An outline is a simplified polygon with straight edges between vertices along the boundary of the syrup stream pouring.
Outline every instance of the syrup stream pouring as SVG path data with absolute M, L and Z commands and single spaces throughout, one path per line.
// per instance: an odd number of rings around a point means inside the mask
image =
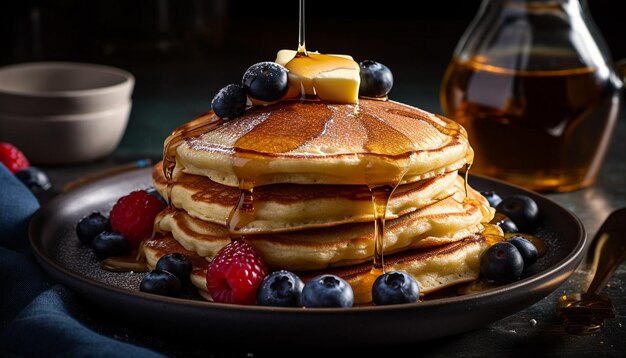
M 565 328 L 567 332 L 580 335 L 586 335 L 596 333 L 604 327 L 604 319 L 615 317 L 615 309 L 609 297 L 598 294 L 606 284 L 613 273 L 626 257 L 626 207 L 613 211 L 602 225 L 589 247 L 585 261 L 585 268 L 588 272 L 587 278 L 590 283 L 586 292 L 559 296 L 556 307 L 558 316 L 564 319 Z
M 298 44 L 297 53 L 302 55 L 307 56 L 307 53 L 305 43 L 305 0 L 300 0 L 299 3 L 299 39 Z

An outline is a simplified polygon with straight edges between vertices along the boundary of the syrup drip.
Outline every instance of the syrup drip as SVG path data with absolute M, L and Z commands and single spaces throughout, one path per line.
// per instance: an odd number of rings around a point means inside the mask
M 472 164 L 473 163 L 467 163 L 465 168 L 464 179 L 464 185 L 465 197 L 468 198 L 469 198 L 468 192 L 469 194 L 468 187 L 469 171 L 470 171 Z
M 488 282 L 489 281 L 478 279 L 480 280 L 475 280 L 467 284 L 462 284 L 458 286 L 454 292 L 452 292 L 452 297 L 460 295 L 465 295 L 483 292 L 484 291 L 499 287 L 497 284 Z
M 372 266 L 372 270 L 377 273 L 384 273 L 384 239 L 385 227 L 386 211 L 389 199 L 395 188 L 390 185 L 377 186 L 379 187 L 370 188 L 372 199 L 374 214 L 374 256 Z
M 230 212 L 227 224 L 231 241 L 242 240 L 246 237 L 240 233 L 240 230 L 250 223 L 255 220 L 255 215 L 253 191 L 254 187 L 252 182 L 244 180 L 240 180 L 239 188 L 240 190 L 240 195 L 237 206 Z
M 474 198 L 470 197 L 469 184 L 468 185 L 469 172 L 473 163 L 468 163 L 465 165 L 464 182 L 464 187 L 465 195 L 464 202 L 478 207 L 481 211 L 482 217 L 483 218 L 482 223 L 486 223 L 487 218 L 491 217 L 491 213 L 489 207 L 483 202 Z
M 181 144 L 183 140 L 198 136 L 202 134 L 215 129 L 223 124 L 223 120 L 212 113 L 214 112 L 207 112 L 191 121 L 182 125 L 175 129 L 167 139 L 164 145 L 163 158 L 163 169 L 164 175 L 169 184 L 171 182 L 174 169 L 176 164 L 176 160 L 175 156 L 177 147 Z
M 307 56 L 307 53 L 305 43 L 305 0 L 300 0 L 299 3 L 299 37 L 297 53 L 302 55 Z
M 139 250 L 127 256 L 120 256 L 110 257 L 105 259 L 100 262 L 101 268 L 108 271 L 117 272 L 127 272 L 131 271 L 136 272 L 144 272 L 148 271 L 147 263 L 144 255 L 142 250 Z
M 487 224 L 483 224 L 484 228 L 481 234 L 485 239 L 485 241 L 489 247 L 499 242 L 505 241 L 506 239 L 502 230 L 499 226 L 489 223 L 485 223 Z
M 352 287 L 357 295 L 365 297 L 369 297 L 369 301 L 371 301 L 372 286 L 378 277 L 385 273 L 384 256 L 384 248 L 385 226 L 387 206 L 391 196 L 401 181 L 406 171 L 404 171 L 401 176 L 390 184 L 386 184 L 374 186 L 370 184 L 368 187 L 371 195 L 374 217 L 374 233 L 373 237 L 374 245 L 374 250 L 371 270 L 356 287 Z

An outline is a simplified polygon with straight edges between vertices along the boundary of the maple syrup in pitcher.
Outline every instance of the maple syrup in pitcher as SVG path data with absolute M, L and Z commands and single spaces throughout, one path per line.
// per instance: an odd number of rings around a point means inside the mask
M 593 182 L 609 143 L 611 130 L 616 123 L 619 89 L 607 77 L 608 73 L 601 73 L 591 68 L 577 68 L 562 70 L 517 71 L 486 65 L 473 61 L 461 62 L 456 58 L 448 70 L 446 90 L 443 94 L 444 113 L 465 127 L 475 151 L 474 173 L 497 177 L 532 189 L 564 191 L 586 186 Z
M 603 44 L 602 38 L 588 18 L 587 9 L 576 0 L 524 1 L 483 0 L 483 6 L 459 43 L 444 77 L 440 94 L 444 114 L 465 126 L 476 155 L 473 169 L 475 173 L 497 177 L 537 191 L 568 191 L 591 185 L 598 173 L 616 123 L 620 99 L 621 84 L 610 65 L 610 57 Z

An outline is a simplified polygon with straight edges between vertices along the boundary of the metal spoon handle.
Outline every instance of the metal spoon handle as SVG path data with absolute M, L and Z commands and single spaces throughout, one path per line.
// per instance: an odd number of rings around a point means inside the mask
M 598 294 L 606 284 L 613 273 L 617 268 L 626 258 L 626 208 L 622 208 L 612 212 L 603 224 L 594 238 L 587 252 L 586 262 L 589 273 L 593 278 L 586 292 Z

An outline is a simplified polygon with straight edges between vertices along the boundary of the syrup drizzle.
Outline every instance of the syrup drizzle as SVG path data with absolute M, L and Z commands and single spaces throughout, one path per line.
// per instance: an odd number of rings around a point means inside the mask
M 176 165 L 176 150 L 183 140 L 199 136 L 202 134 L 215 129 L 224 123 L 222 119 L 218 117 L 211 111 L 197 117 L 193 120 L 176 128 L 166 140 L 164 145 L 163 158 L 163 173 L 169 184 L 171 183 L 174 169 Z
M 245 235 L 241 234 L 240 230 L 255 220 L 254 198 L 253 194 L 254 186 L 253 182 L 241 179 L 239 183 L 240 194 L 238 203 L 234 209 L 230 213 L 227 221 L 227 225 L 231 241 L 241 240 L 245 240 Z
M 148 271 L 147 262 L 142 250 L 141 249 L 127 256 L 120 256 L 110 257 L 106 258 L 100 262 L 101 268 L 102 268 L 108 271 L 117 272 L 144 272 Z
M 305 43 L 305 0 L 300 0 L 299 3 L 299 39 L 298 44 L 297 53 L 302 55 L 307 56 L 307 53 Z
M 469 162 L 465 165 L 464 182 L 464 188 L 465 194 L 464 203 L 468 203 L 477 207 L 481 210 L 482 218 L 483 218 L 482 223 L 486 223 L 488 218 L 492 215 L 489 206 L 485 202 L 471 197 L 470 194 L 468 181 L 469 177 L 469 174 L 472 164 L 473 163 Z
M 386 185 L 374 187 L 369 187 L 372 198 L 373 209 L 374 213 L 374 254 L 372 264 L 372 273 L 377 274 L 381 274 L 385 272 L 384 265 L 384 243 L 385 227 L 386 213 L 388 202 L 395 189 L 398 186 Z
M 464 185 L 465 197 L 468 198 L 469 198 L 468 184 L 469 174 L 472 164 L 473 163 L 467 163 L 465 168 L 464 179 Z

